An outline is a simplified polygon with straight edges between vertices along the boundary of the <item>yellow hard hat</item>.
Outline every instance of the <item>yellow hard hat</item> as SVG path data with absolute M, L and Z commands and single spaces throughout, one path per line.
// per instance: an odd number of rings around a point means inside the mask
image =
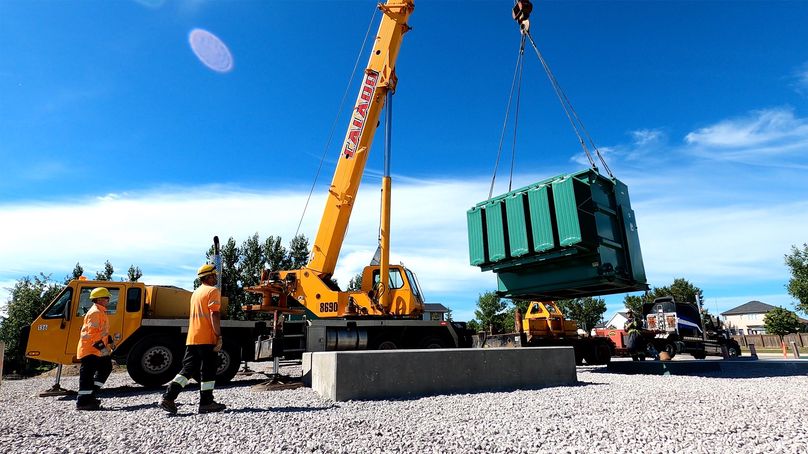
M 210 264 L 206 264 L 201 266 L 198 270 L 197 275 L 198 278 L 202 278 L 209 275 L 215 275 L 216 273 L 216 269 L 214 265 Z
M 95 299 L 104 298 L 111 298 L 111 295 L 107 288 L 103 287 L 99 287 L 94 289 L 93 289 L 90 294 L 90 300 L 94 301 Z

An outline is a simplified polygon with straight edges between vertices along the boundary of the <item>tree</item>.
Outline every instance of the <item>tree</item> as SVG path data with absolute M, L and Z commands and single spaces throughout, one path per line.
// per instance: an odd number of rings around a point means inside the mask
M 228 305 L 226 315 L 228 319 L 237 319 L 244 314 L 240 307 L 244 300 L 243 296 L 244 292 L 239 285 L 239 278 L 238 267 L 240 256 L 240 252 L 234 239 L 231 236 L 220 248 L 220 256 L 222 263 L 222 273 L 220 280 L 222 296 L 228 298 Z M 213 255 L 213 248 L 211 248 L 207 254 L 209 261 Z
M 467 323 L 467 328 L 473 332 L 477 333 L 483 330 L 480 324 L 477 320 L 472 319 L 468 322 Z
M 280 237 L 269 236 L 265 241 L 262 248 L 268 268 L 273 271 L 283 270 L 287 270 L 291 268 L 291 265 L 286 248 L 282 244 L 282 238 Z
M 77 262 L 71 274 L 65 277 L 64 282 L 66 286 L 70 281 L 74 279 L 78 279 L 82 276 L 84 272 L 83 267 Z
M 566 318 L 577 322 L 578 326 L 588 332 L 601 321 L 606 310 L 605 300 L 601 298 L 586 297 L 567 300 L 560 300 L 555 302 L 564 314 Z
M 507 307 L 507 303 L 497 296 L 495 292 L 488 292 L 479 295 L 475 317 L 480 323 L 480 328 L 487 331 L 491 334 L 503 332 L 504 328 L 505 315 L 504 311 Z
M 349 291 L 357 291 L 361 289 L 362 279 L 362 273 L 358 273 L 350 279 L 347 289 Z
M 291 269 L 298 269 L 304 267 L 309 262 L 309 245 L 308 240 L 303 234 L 299 234 L 291 240 L 289 250 L 289 256 L 291 264 Z
M 127 273 L 129 282 L 137 282 L 142 276 L 142 272 L 140 268 L 132 264 L 129 268 Z
M 782 341 L 784 335 L 792 333 L 798 332 L 801 326 L 799 319 L 795 313 L 789 310 L 779 307 L 777 307 L 769 311 L 764 317 L 764 327 L 767 334 L 778 335 Z
M 95 280 L 104 281 L 108 281 L 112 280 L 112 277 L 114 273 L 114 269 L 110 262 L 107 260 L 104 265 L 104 270 L 96 273 L 96 277 Z
M 238 270 L 238 277 L 241 287 L 248 287 L 257 285 L 260 279 L 261 273 L 264 268 L 265 260 L 258 233 L 255 233 L 242 243 L 240 250 L 240 256 Z M 253 305 L 260 304 L 260 295 L 252 293 L 245 292 L 243 296 L 245 304 Z M 234 315 L 241 311 L 240 306 L 237 311 L 236 308 L 229 312 Z
M 445 315 L 446 319 L 446 321 L 453 321 L 453 312 L 451 308 L 449 307 L 447 307 L 447 311 Z
M 786 287 L 789 294 L 797 300 L 796 309 L 802 312 L 808 314 L 808 244 L 803 243 L 802 249 L 792 245 L 790 254 L 785 255 L 785 262 L 791 271 L 791 276 Z
M 628 311 L 634 312 L 636 314 L 642 314 L 642 306 L 644 302 L 644 298 L 642 296 L 630 295 L 626 295 L 623 302 L 625 307 Z
M 8 316 L 0 321 L 0 338 L 6 345 L 6 358 L 5 367 L 21 371 L 25 361 L 24 352 L 25 346 L 19 343 L 19 333 L 22 328 L 31 324 L 63 287 L 62 285 L 51 280 L 49 275 L 41 274 L 33 277 L 27 276 L 17 281 L 11 291 L 10 300 L 1 308 L 7 312 Z
M 646 301 L 651 302 L 656 298 L 661 297 L 672 296 L 678 302 L 685 302 L 696 303 L 696 295 L 702 295 L 702 290 L 683 278 L 675 278 L 673 283 L 669 286 L 657 287 L 652 288 L 648 295 Z

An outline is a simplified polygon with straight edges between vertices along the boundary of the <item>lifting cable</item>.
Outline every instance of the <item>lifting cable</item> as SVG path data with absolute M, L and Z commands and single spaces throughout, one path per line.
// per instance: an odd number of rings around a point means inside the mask
M 597 167 L 591 154 L 581 134 L 582 130 L 591 146 L 610 177 L 614 177 L 604 158 L 597 147 L 571 103 L 569 99 L 561 87 L 542 55 L 529 31 L 524 31 L 522 40 L 527 36 L 552 85 L 555 92 L 573 128 L 581 146 L 587 157 L 593 169 L 597 170 Z M 578 127 L 580 125 L 580 132 Z
M 515 111 L 514 118 L 514 123 L 512 147 L 512 156 L 509 177 L 508 193 L 512 190 L 513 173 L 514 167 L 516 149 L 519 113 L 521 94 L 522 77 L 524 65 L 524 59 L 520 58 L 518 70 L 519 75 L 518 76 L 517 90 Z M 524 47 L 524 36 L 520 48 L 520 55 L 523 55 Z
M 524 52 L 525 36 L 523 35 L 520 42 L 520 46 L 516 66 L 506 109 L 505 117 L 499 142 L 497 156 L 491 182 L 488 199 L 491 199 L 493 192 L 498 166 L 500 160 L 505 133 L 507 129 L 508 118 L 511 108 L 511 104 L 515 88 L 523 61 Z
M 297 237 L 318 179 L 327 153 L 333 138 L 334 132 L 352 84 L 369 36 L 379 8 L 375 8 L 369 23 L 365 36 L 360 49 L 357 55 L 351 75 L 347 84 L 336 114 L 331 126 L 330 132 L 321 157 L 316 173 L 294 236 Z

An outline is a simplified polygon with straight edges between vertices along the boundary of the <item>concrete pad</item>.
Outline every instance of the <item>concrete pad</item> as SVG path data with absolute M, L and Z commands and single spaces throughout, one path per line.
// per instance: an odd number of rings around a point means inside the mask
M 607 373 L 658 375 L 688 375 L 735 378 L 741 378 L 808 375 L 808 361 L 802 360 L 755 360 L 751 359 L 712 360 L 663 361 L 613 361 L 607 367 Z
M 505 391 L 553 386 L 572 385 L 578 383 L 573 347 L 533 347 L 527 348 L 398 350 L 325 352 L 306 353 L 303 357 L 303 381 L 323 397 L 336 401 L 405 398 L 442 394 Z

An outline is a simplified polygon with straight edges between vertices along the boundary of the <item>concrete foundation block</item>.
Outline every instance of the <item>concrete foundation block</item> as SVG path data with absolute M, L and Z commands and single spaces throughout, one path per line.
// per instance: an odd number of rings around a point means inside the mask
M 303 355 L 303 372 L 304 382 L 324 398 L 336 401 L 405 398 L 444 394 L 505 391 L 577 384 L 577 378 L 573 347 L 533 347 L 525 348 L 454 349 L 323 352 L 307 353 Z

